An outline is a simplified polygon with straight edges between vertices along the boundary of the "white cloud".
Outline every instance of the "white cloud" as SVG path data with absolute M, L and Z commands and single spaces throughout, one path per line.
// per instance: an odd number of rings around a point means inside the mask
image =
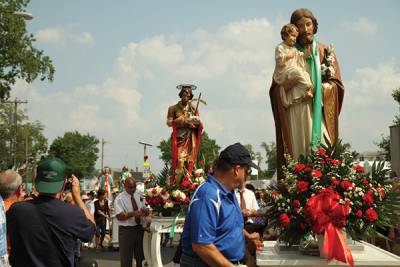
M 36 31 L 35 36 L 38 42 L 47 44 L 52 45 L 56 45 L 63 44 L 67 42 L 70 43 L 70 42 L 82 45 L 88 46 L 92 45 L 96 42 L 93 37 L 90 33 L 86 32 L 80 32 L 70 27 L 49 27 Z
M 365 67 L 356 69 L 354 75 L 349 81 L 345 82 L 346 90 L 345 97 L 341 119 L 342 124 L 340 128 L 342 132 L 342 136 L 356 148 L 360 148 L 366 150 L 365 144 L 370 144 L 370 149 L 374 149 L 373 141 L 378 141 L 381 134 L 388 135 L 388 128 L 392 123 L 394 117 L 398 112 L 398 107 L 392 97 L 391 94 L 394 89 L 398 88 L 400 79 L 400 71 L 393 62 L 372 67 Z
M 84 32 L 82 33 L 77 35 L 76 38 L 76 42 L 83 45 L 93 45 L 95 41 L 93 37 L 90 33 L 86 32 Z
M 373 22 L 366 18 L 359 18 L 358 20 L 353 23 L 352 22 L 351 28 L 352 30 L 366 34 L 375 34 L 377 31 L 377 24 Z
M 36 32 L 35 36 L 38 42 L 52 44 L 57 44 L 63 42 L 65 38 L 65 33 L 63 29 L 58 27 L 52 27 L 48 28 L 42 29 Z

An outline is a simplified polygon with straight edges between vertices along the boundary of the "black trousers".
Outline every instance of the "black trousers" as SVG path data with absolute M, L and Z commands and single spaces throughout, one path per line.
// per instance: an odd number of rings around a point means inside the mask
M 144 231 L 141 225 L 135 226 L 119 226 L 119 241 L 120 261 L 121 267 L 132 267 L 132 260 L 134 255 L 136 262 L 136 267 L 142 267 L 142 261 L 144 260 L 143 245 L 143 241 Z

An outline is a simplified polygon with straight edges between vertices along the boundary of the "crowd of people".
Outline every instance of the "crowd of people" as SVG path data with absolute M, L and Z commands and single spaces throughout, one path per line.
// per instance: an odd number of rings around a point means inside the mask
M 38 165 L 34 182 L 34 194 L 24 195 L 21 176 L 17 171 L 9 170 L 0 173 L 0 266 L 80 266 L 80 252 L 82 247 L 90 247 L 100 252 L 104 249 L 106 233 L 117 238 L 119 245 L 120 263 L 121 267 L 131 267 L 134 258 L 137 267 L 146 266 L 143 248 L 144 228 L 152 214 L 142 197 L 132 176 L 123 171 L 122 190 L 113 184 L 109 168 L 105 168 L 101 176 L 99 190 L 81 193 L 79 179 L 73 175 L 67 176 L 67 167 L 60 159 L 48 158 L 41 161 Z M 251 160 L 249 152 L 240 144 L 236 143 L 228 147 L 220 153 L 206 182 L 197 189 L 188 208 L 183 231 L 177 253 L 173 259 L 183 267 L 196 266 L 255 266 L 255 252 L 262 248 L 262 240 L 275 238 L 278 233 L 272 233 L 264 214 L 266 206 L 263 195 L 265 191 L 256 189 L 246 180 L 250 177 L 251 167 L 258 168 Z M 384 229 L 389 238 L 390 249 L 395 253 L 397 232 L 395 228 Z M 393 190 L 399 190 L 399 186 Z

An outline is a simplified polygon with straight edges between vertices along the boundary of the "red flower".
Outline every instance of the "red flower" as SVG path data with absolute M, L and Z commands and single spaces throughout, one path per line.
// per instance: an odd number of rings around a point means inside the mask
M 299 173 L 303 170 L 305 169 L 305 165 L 300 163 L 296 165 L 294 172 L 295 174 Z
M 280 192 L 278 190 L 274 190 L 271 194 L 271 195 L 275 200 L 280 194 Z
M 199 177 L 200 175 L 200 173 L 195 173 L 195 175 L 194 173 L 195 177 Z
M 200 169 L 201 168 L 202 168 L 204 164 L 204 162 L 203 161 L 199 161 L 198 165 Z
M 190 197 L 187 196 L 185 200 L 186 202 L 190 202 Z
M 279 220 L 280 222 L 283 227 L 287 227 L 290 223 L 290 219 L 286 213 L 282 213 L 281 215 L 280 213 Z
M 304 169 L 304 172 L 310 172 L 312 169 L 308 167 Z M 310 165 L 311 165 L 311 164 L 310 163 Z M 312 165 L 313 165 L 313 164 L 312 163 Z
M 300 212 L 300 208 L 296 207 L 298 208 L 294 208 L 294 211 L 295 213 L 299 213 Z
M 189 189 L 191 190 L 195 190 L 197 186 L 197 185 L 192 183 L 192 184 L 189 185 Z
M 324 149 L 320 149 L 315 153 L 319 156 L 325 157 L 326 155 L 326 151 Z
M 383 198 L 385 197 L 385 193 L 383 189 L 379 187 L 375 189 L 378 191 L 376 192 L 380 193 L 382 199 Z
M 296 199 L 292 201 L 292 205 L 296 207 L 300 207 L 300 201 L 297 199 Z
M 185 180 L 181 183 L 181 187 L 189 187 L 191 183 L 187 180 Z
M 298 181 L 297 182 L 297 190 L 300 192 L 304 192 L 308 190 L 309 183 L 305 181 L 300 181 L 302 180 Z
M 344 190 L 348 191 L 350 188 L 351 190 L 353 186 L 351 182 L 347 180 L 342 181 L 340 184 L 340 188 L 341 186 Z
M 335 186 L 339 184 L 338 180 L 334 177 L 331 177 L 330 179 L 333 185 L 335 185 Z
M 363 214 L 361 210 L 357 210 L 356 215 L 357 217 L 361 218 Z
M 153 193 L 151 194 L 157 194 L 157 189 L 155 188 L 153 188 L 151 192 Z
M 363 180 L 361 181 L 363 185 L 369 185 L 369 184 L 368 180 L 364 178 L 365 179 L 361 179 Z
M 372 191 L 370 190 L 364 195 L 363 199 L 365 203 L 369 206 L 372 206 L 374 203 L 374 198 L 372 194 Z
M 178 201 L 182 201 L 182 197 L 179 195 L 177 196 L 176 197 L 177 202 Z
M 320 178 L 322 176 L 322 172 L 319 170 L 314 170 L 313 172 L 312 170 L 311 176 L 314 178 Z
M 356 171 L 360 173 L 364 173 L 365 171 L 364 167 L 360 166 L 362 165 L 357 164 L 352 167 L 356 170 Z
M 368 208 L 365 213 L 365 215 L 366 219 L 370 222 L 376 221 L 378 219 L 378 215 L 374 209 L 370 208 Z
M 336 159 L 333 159 L 329 162 L 333 165 L 337 165 L 335 166 L 341 165 L 341 161 Z

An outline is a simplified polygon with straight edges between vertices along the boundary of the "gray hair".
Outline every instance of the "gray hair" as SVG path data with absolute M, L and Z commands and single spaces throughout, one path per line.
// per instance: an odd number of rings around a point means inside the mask
M 21 185 L 22 183 L 22 177 L 16 172 L 11 170 L 7 170 L 5 171 L 0 173 L 0 194 L 3 199 L 4 200 L 8 198 L 14 194 Z

